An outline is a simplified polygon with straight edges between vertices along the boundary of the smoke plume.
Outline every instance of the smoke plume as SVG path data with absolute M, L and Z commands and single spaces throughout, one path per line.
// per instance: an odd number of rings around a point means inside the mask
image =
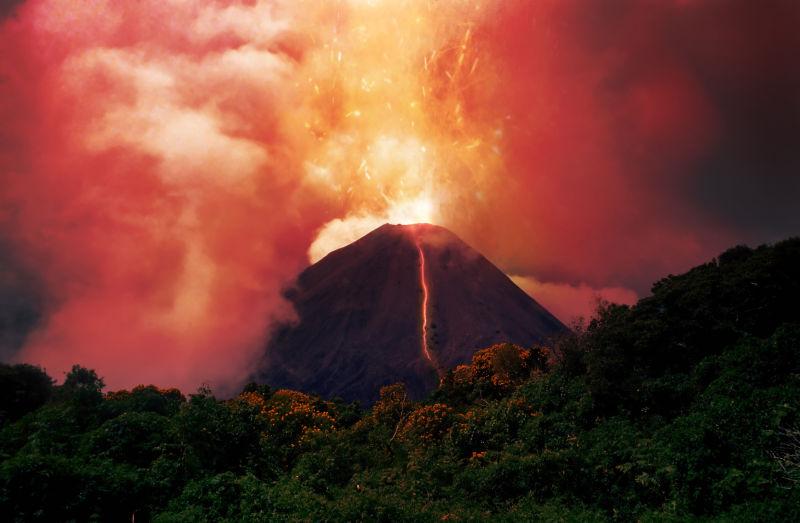
M 0 25 L 0 302 L 3 306 L 3 358 L 41 363 L 55 376 L 77 363 L 96 368 L 113 388 L 148 382 L 192 389 L 204 381 L 221 390 L 235 390 L 255 365 L 275 320 L 293 317 L 280 292 L 304 266 L 381 223 L 429 221 L 451 228 L 566 320 L 587 313 L 598 295 L 627 302 L 645 294 L 654 278 L 691 267 L 734 243 L 770 241 L 799 232 L 800 71 L 794 63 L 800 46 L 800 10 L 795 2 L 614 1 L 593 5 L 577 0 L 516 1 L 340 0 L 188 0 L 113 2 L 106 0 L 31 0 L 2 5 Z

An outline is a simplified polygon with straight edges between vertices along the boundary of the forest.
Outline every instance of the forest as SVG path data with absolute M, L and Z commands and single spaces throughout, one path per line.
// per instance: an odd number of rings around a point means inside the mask
M 365 406 L 252 383 L 233 398 L 219 399 L 205 387 L 185 396 L 180 390 L 141 385 L 131 390 L 108 391 L 95 371 L 76 365 L 58 384 L 38 367 L 22 364 L 0 366 L 0 521 L 392 521 L 800 521 L 800 238 L 756 248 L 737 246 L 682 275 L 671 275 L 653 284 L 652 293 L 633 306 L 600 304 L 595 316 L 548 346 L 495 345 L 476 352 L 471 363 L 450 370 L 427 400 L 410 401 L 402 384 L 386 385 L 375 405 Z

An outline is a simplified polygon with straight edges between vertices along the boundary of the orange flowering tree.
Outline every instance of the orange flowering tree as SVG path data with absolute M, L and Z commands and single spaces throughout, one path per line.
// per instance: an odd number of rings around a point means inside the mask
M 447 405 L 442 403 L 435 403 L 431 405 L 425 405 L 417 408 L 410 413 L 401 430 L 400 435 L 401 439 L 406 441 L 425 444 L 429 444 L 439 440 L 446 434 L 452 425 L 453 415 L 453 409 Z
M 241 407 L 256 408 L 256 424 L 260 427 L 263 444 L 278 451 L 285 459 L 289 459 L 305 448 L 314 436 L 336 430 L 336 421 L 331 412 L 331 407 L 328 403 L 307 394 L 295 391 L 280 389 L 268 396 L 258 392 L 244 392 L 238 396 L 237 401 Z
M 535 347 L 527 350 L 514 344 L 505 343 L 494 345 L 475 353 L 470 364 L 457 366 L 443 378 L 438 391 L 438 398 L 453 404 L 470 402 L 476 399 L 495 399 L 507 396 L 532 376 L 546 371 L 552 358 L 550 350 L 544 347 Z

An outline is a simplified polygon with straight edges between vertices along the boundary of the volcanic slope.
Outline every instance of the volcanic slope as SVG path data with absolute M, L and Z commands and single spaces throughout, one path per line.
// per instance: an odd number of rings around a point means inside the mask
M 498 342 L 510 342 L 525 346 L 542 342 L 567 330 L 563 324 L 512 282 L 504 273 L 447 229 L 429 224 L 403 225 L 386 224 L 347 246 L 332 252 L 300 274 L 296 283 L 285 295 L 297 311 L 298 321 L 280 326 L 268 344 L 264 366 L 257 378 L 261 383 L 372 404 L 382 385 L 404 381 L 412 397 L 420 398 L 435 387 L 442 372 L 469 361 L 476 350 Z

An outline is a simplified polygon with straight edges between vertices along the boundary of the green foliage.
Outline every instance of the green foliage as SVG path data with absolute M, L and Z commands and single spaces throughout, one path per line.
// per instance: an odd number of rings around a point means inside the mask
M 8 421 L 15 421 L 24 415 L 40 407 L 52 396 L 53 386 L 53 380 L 40 368 L 36 366 L 25 364 L 8 365 L 0 363 L 0 428 Z
M 58 387 L 38 368 L 21 365 L 0 367 L 0 521 L 28 521 L 334 521 L 798 521 L 800 517 L 800 314 L 794 303 L 800 292 L 800 240 L 789 240 L 770 247 L 731 249 L 714 261 L 655 284 L 652 295 L 633 306 L 603 305 L 589 324 L 559 341 L 552 349 L 501 344 L 477 352 L 471 363 L 452 369 L 427 401 L 413 403 L 401 383 L 384 387 L 377 403 L 365 412 L 356 405 L 251 383 L 235 398 L 219 401 L 207 389 L 185 398 L 179 391 L 148 386 L 103 394 L 103 381 L 91 370 L 75 366 Z
M 150 412 L 167 416 L 177 414 L 180 408 L 187 400 L 178 389 L 159 389 L 154 386 L 144 386 L 140 385 L 129 391 L 123 391 L 111 392 L 106 395 L 105 407 L 109 415 L 114 416 L 127 412 Z
M 103 379 L 99 378 L 94 370 L 85 368 L 75 364 L 66 376 L 63 384 L 60 389 L 61 394 L 66 398 L 73 399 L 78 398 L 79 401 L 85 398 L 87 402 L 100 399 L 104 385 Z
M 126 463 L 142 468 L 147 467 L 161 455 L 165 449 L 175 438 L 168 418 L 154 413 L 133 411 L 124 413 L 117 417 L 108 420 L 99 427 L 85 436 L 86 451 L 90 455 L 106 458 L 121 463 Z
M 86 521 L 91 519 L 108 520 L 128 520 L 140 501 L 144 485 L 136 471 L 129 467 L 119 466 L 100 460 L 86 461 L 77 457 L 70 458 L 52 455 L 27 455 L 23 454 L 6 461 L 0 467 L 0 518 L 4 521 L 65 521 L 69 520 Z

